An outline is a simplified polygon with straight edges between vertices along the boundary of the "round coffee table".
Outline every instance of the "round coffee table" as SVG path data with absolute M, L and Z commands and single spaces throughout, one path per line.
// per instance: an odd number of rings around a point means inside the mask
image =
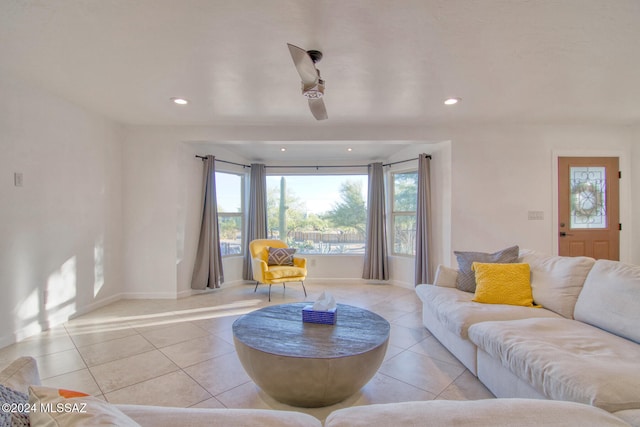
M 299 407 L 318 407 L 332 405 L 354 394 L 373 377 L 383 360 L 388 342 L 390 326 L 386 320 L 373 312 L 353 306 L 338 304 L 336 325 L 306 323 L 302 322 L 302 309 L 310 303 L 293 303 L 266 307 L 247 314 L 236 320 L 233 325 L 234 344 L 239 358 L 246 372 L 263 391 L 280 402 Z

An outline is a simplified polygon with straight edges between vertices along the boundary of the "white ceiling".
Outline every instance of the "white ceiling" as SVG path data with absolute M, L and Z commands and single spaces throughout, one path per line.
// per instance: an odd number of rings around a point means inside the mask
M 268 126 L 303 127 L 307 129 L 353 126 L 422 126 L 486 122 L 509 123 L 606 123 L 623 125 L 640 123 L 640 1 L 634 0 L 124 0 L 0 0 L 0 67 L 79 105 L 127 125 Z M 330 119 L 318 123 L 310 114 L 286 42 L 325 53 L 317 65 L 326 81 L 325 102 Z M 187 97 L 192 103 L 182 107 L 169 103 L 171 97 Z M 462 97 L 462 102 L 452 108 L 442 104 L 448 96 Z

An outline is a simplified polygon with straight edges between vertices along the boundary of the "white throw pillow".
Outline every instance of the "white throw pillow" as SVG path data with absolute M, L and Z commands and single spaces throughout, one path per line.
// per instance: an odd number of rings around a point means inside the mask
M 574 257 L 552 256 L 532 251 L 521 251 L 519 262 L 530 264 L 531 274 L 531 285 L 534 302 L 566 318 L 572 319 L 576 302 L 588 275 L 595 262 L 594 258 L 582 257 Z
M 433 284 L 437 286 L 442 287 L 456 288 L 456 283 L 458 274 L 458 270 L 441 265 L 438 265 L 435 275 L 434 282 Z
M 640 266 L 630 265 L 615 261 L 603 260 L 597 260 L 594 265 L 586 280 L 575 307 L 575 319 L 589 324 L 630 340 L 640 343 L 640 283 Z

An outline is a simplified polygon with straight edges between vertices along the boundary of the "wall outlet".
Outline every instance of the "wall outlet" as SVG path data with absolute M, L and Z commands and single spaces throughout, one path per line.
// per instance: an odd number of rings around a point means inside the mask
M 309 266 L 313 266 L 313 268 L 316 264 L 316 259 L 312 258 L 308 260 L 309 262 Z
M 20 172 L 15 172 L 14 175 L 14 186 L 17 187 L 22 187 L 23 185 L 23 174 Z

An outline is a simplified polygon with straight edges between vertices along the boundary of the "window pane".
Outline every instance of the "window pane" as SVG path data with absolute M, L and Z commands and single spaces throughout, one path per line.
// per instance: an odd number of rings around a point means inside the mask
M 236 215 L 231 216 L 226 214 L 219 214 L 218 219 L 220 235 L 220 247 L 222 256 L 231 255 L 237 255 L 242 254 L 242 216 Z
M 395 254 L 414 255 L 415 251 L 416 223 L 416 218 L 415 214 L 395 214 L 393 217 L 393 251 Z
M 367 184 L 368 180 L 367 175 L 290 175 L 286 176 L 267 176 L 268 237 L 286 241 L 289 246 L 297 248 L 300 253 L 330 254 L 345 253 L 364 253 L 367 211 L 366 210 Z
M 571 191 L 570 208 L 570 227 L 573 229 L 602 229 L 607 227 L 606 202 L 606 167 L 570 167 L 570 187 Z
M 216 195 L 218 212 L 227 213 L 235 212 L 234 213 L 242 212 L 242 199 L 243 195 L 242 188 L 242 176 L 235 174 L 217 172 L 215 173 L 216 185 Z
M 393 211 L 398 212 L 415 212 L 417 204 L 417 194 L 418 176 L 417 172 L 409 172 L 405 173 L 393 173 Z
M 220 235 L 220 248 L 222 256 L 235 255 L 240 255 L 244 253 L 242 245 L 243 239 L 243 190 L 244 176 L 231 173 L 215 172 L 216 186 L 216 193 L 218 213 L 218 223 Z

